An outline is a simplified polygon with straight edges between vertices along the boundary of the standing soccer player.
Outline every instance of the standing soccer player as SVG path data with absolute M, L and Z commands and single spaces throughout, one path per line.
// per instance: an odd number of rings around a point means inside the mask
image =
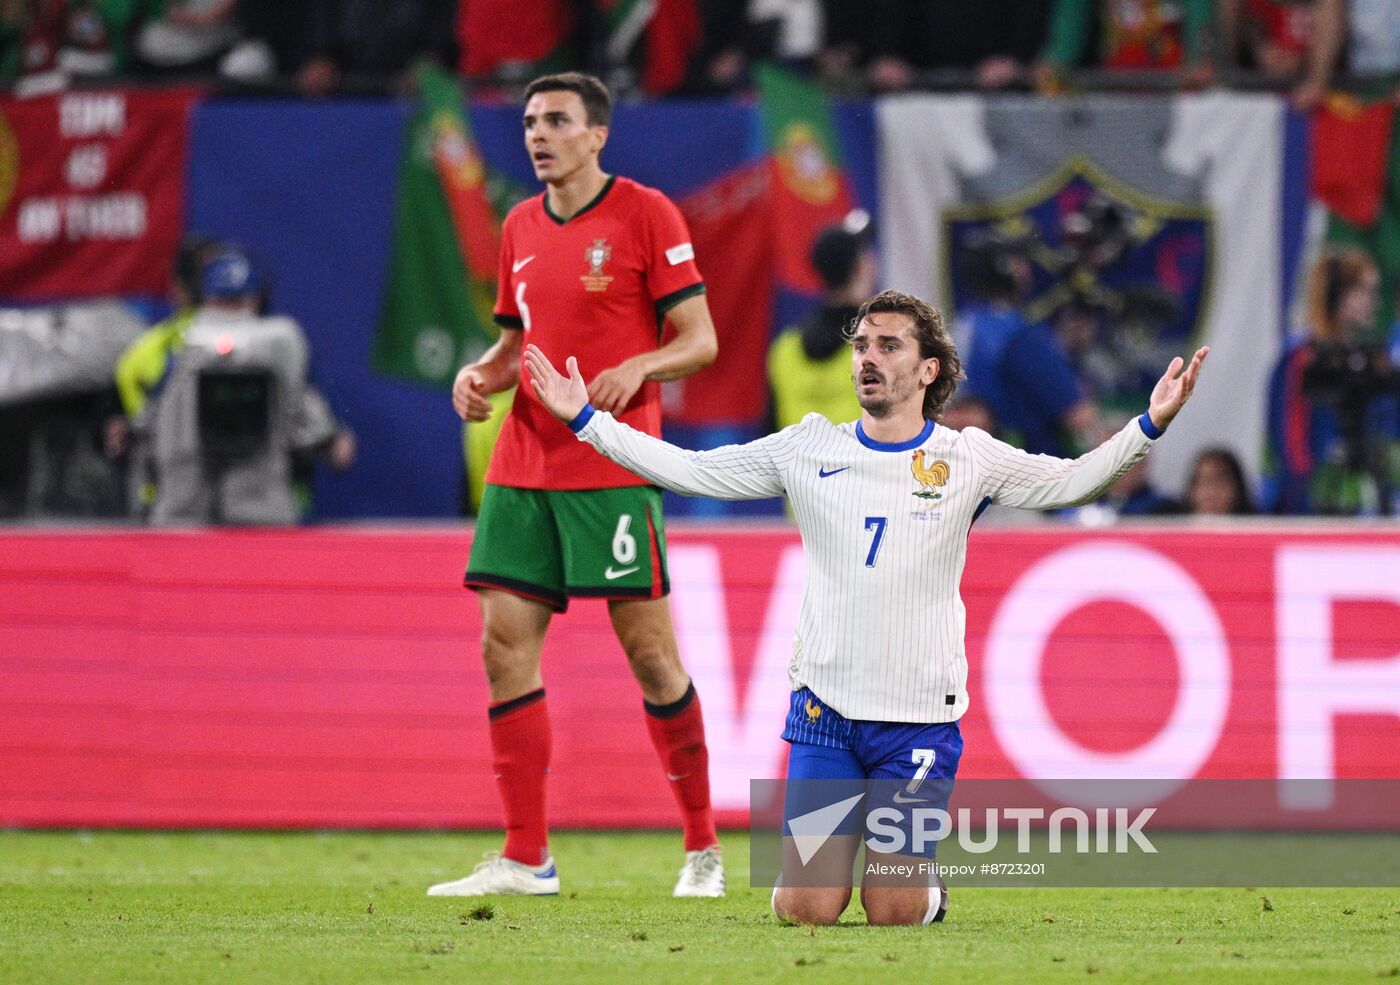
M 707 753 L 699 698 L 681 663 L 665 595 L 669 592 L 660 490 L 580 445 L 522 388 L 502 428 L 488 471 L 465 582 L 478 593 L 483 621 L 482 651 L 491 694 L 489 718 L 494 767 L 506 819 L 506 846 L 464 878 L 430 887 L 429 895 L 555 894 L 559 877 L 548 849 L 545 798 L 552 737 L 540 666 L 541 649 L 552 614 L 565 611 L 570 597 L 606 598 L 614 629 L 641 689 L 648 729 L 683 815 L 685 858 L 675 896 L 723 896 L 725 883 L 710 803 Z M 714 362 L 716 337 L 686 224 L 676 207 L 657 190 L 603 172 L 599 159 L 609 133 L 611 97 L 603 83 L 588 75 L 567 73 L 539 78 L 526 87 L 524 144 L 546 192 L 513 208 L 504 223 L 495 319 L 502 329 L 500 340 L 455 378 L 452 405 L 466 421 L 485 420 L 491 411 L 487 396 L 517 384 L 525 337 L 546 352 L 576 353 L 592 403 L 645 434 L 661 433 L 660 381 L 683 378 Z M 676 332 L 671 342 L 659 345 L 663 318 Z
M 593 405 L 573 357 L 563 378 L 540 349 L 527 346 L 526 363 L 533 392 L 585 442 L 653 482 L 683 494 L 735 499 L 787 496 L 802 536 L 806 560 L 805 587 L 790 670 L 792 698 L 783 738 L 790 743 L 788 819 L 806 812 L 795 805 L 791 780 L 891 781 L 878 787 L 899 786 L 892 801 L 945 809 L 963 746 L 957 723 L 968 707 L 964 606 L 958 594 L 970 526 L 987 503 L 1050 510 L 1089 502 L 1143 457 L 1189 398 L 1208 349 L 1199 349 L 1186 369 L 1178 356 L 1154 388 L 1147 411 L 1097 448 L 1074 460 L 1025 453 L 972 426 L 957 432 L 935 423 L 962 375 L 957 352 L 935 308 L 918 298 L 888 290 L 862 305 L 851 335 L 853 376 L 862 413 L 857 422 L 835 424 L 818 415 L 754 442 L 703 452 L 686 451 L 634 430 Z M 914 885 L 865 878 L 861 899 L 872 924 L 923 924 L 943 918 L 947 890 L 920 857 L 867 853 L 867 872 L 909 864 L 925 874 Z M 792 839 L 785 844 L 784 883 L 774 891 L 773 909 L 784 920 L 833 924 L 849 903 L 856 838 L 829 839 L 848 856 L 836 868 L 846 885 L 790 885 L 786 873 L 797 870 Z

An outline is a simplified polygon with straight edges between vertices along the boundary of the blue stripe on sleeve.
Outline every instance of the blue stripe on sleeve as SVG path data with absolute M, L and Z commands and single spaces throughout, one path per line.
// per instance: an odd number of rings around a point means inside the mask
M 568 425 L 573 432 L 577 433 L 583 429 L 591 419 L 595 412 L 595 408 L 587 402 L 578 414 Z
M 1148 413 L 1145 412 L 1139 417 L 1138 422 L 1145 436 L 1150 439 L 1155 440 L 1159 438 L 1165 433 L 1165 429 L 1159 428 L 1153 423 Z

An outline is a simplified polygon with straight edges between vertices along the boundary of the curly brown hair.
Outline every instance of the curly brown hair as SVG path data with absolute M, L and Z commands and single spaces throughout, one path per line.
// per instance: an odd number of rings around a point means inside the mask
M 922 413 L 927 420 L 938 420 L 956 390 L 958 382 L 966 378 L 954 342 L 946 330 L 941 314 L 932 304 L 917 297 L 894 290 L 885 290 L 865 301 L 844 334 L 848 342 L 852 339 L 859 325 L 869 314 L 898 313 L 909 316 L 914 324 L 914 334 L 919 343 L 921 359 L 935 358 L 940 362 L 937 378 L 925 391 Z

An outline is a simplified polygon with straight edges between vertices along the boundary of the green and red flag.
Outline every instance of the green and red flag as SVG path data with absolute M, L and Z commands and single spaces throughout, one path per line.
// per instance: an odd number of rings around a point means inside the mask
M 842 220 L 852 208 L 853 197 L 848 176 L 844 172 L 831 108 L 822 89 L 766 63 L 756 68 L 760 100 L 760 113 L 767 145 L 772 182 L 776 272 L 779 288 L 809 295 L 819 294 L 823 288 L 809 260 L 812 244 L 823 229 Z
M 1311 166 L 1313 200 L 1327 210 L 1326 242 L 1364 247 L 1375 259 L 1382 276 L 1381 306 L 1375 331 L 1378 337 L 1392 324 L 1396 314 L 1394 299 L 1400 284 L 1400 138 L 1394 125 L 1395 107 L 1390 101 L 1363 101 L 1347 95 L 1333 94 L 1314 116 Z
M 703 25 L 696 0 L 596 0 L 596 8 L 605 29 L 607 59 L 611 66 L 630 66 L 635 70 L 643 92 L 650 97 L 663 96 L 679 87 L 685 80 L 687 70 L 703 39 Z
M 497 337 L 492 318 L 497 259 L 500 247 L 500 222 L 488 188 L 486 168 L 474 142 L 467 110 L 455 77 L 426 63 L 418 68 L 419 104 L 407 127 L 396 202 L 390 277 L 373 354 L 374 366 L 385 373 L 435 385 L 450 385 L 459 366 Z

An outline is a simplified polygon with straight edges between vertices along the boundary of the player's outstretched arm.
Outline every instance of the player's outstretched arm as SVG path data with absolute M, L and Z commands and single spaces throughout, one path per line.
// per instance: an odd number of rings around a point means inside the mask
M 1203 363 L 1209 352 L 1209 347 L 1201 347 L 1193 356 L 1190 363 L 1183 372 L 1184 361 L 1180 356 L 1173 358 L 1167 370 L 1155 386 L 1149 400 L 1148 414 L 1153 424 L 1160 430 L 1164 430 L 1189 399 L 1193 392 Z
M 533 345 L 527 346 L 525 356 L 531 388 L 547 409 L 605 456 L 658 486 L 686 495 L 731 499 L 755 499 L 781 496 L 784 492 L 783 478 L 775 460 L 790 441 L 792 429 L 747 443 L 702 452 L 686 450 L 627 426 L 590 404 L 583 379 L 573 356 L 566 361 L 569 377 L 561 376 L 543 352 Z
M 1143 456 L 1192 395 L 1208 347 L 1198 350 L 1183 372 L 1184 361 L 1177 356 L 1152 391 L 1148 412 L 1127 425 L 1116 435 L 1075 460 L 1028 454 L 976 429 L 967 429 L 963 434 L 985 477 L 984 493 L 1000 505 L 1029 509 L 1054 509 L 1082 505 L 1098 497 Z

